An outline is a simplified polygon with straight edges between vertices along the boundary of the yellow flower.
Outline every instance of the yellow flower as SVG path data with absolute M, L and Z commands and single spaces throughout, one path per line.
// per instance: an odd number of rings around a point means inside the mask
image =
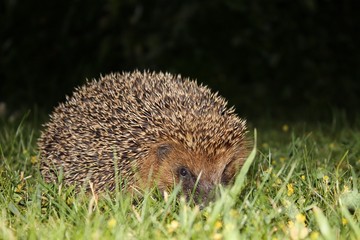
M 290 229 L 290 238 L 294 240 L 301 239 L 305 239 L 308 235 L 309 231 L 308 228 L 307 228 L 303 226 L 295 226 Z
M 108 228 L 110 228 L 111 229 L 115 227 L 117 222 L 115 218 L 112 218 L 108 220 L 107 224 Z
M 173 233 L 179 226 L 179 222 L 175 220 L 171 221 L 171 223 L 167 225 L 167 228 L 169 233 Z
M 289 234 L 291 239 L 295 240 L 299 239 L 303 239 L 307 237 L 309 233 L 309 230 L 304 223 L 306 218 L 303 214 L 297 214 L 295 224 L 293 221 L 289 221 L 288 228 L 289 226 Z
M 310 234 L 310 239 L 313 240 L 317 240 L 318 239 L 320 234 L 318 233 L 320 232 L 314 231 Z
M 282 127 L 282 131 L 284 132 L 288 132 L 289 128 L 290 127 L 286 124 L 285 123 Z
M 301 215 L 300 213 L 296 215 L 296 221 L 302 223 L 304 223 L 306 219 L 306 218 L 302 213 Z
M 343 193 L 347 193 L 350 192 L 350 188 L 346 185 L 344 185 L 343 188 Z
M 222 234 L 218 233 L 215 233 L 212 237 L 212 239 L 217 240 L 221 240 L 223 238 Z
M 215 229 L 216 230 L 217 230 L 221 228 L 222 226 L 222 222 L 218 220 L 218 221 L 215 222 L 215 227 L 214 225 Z
M 72 197 L 68 197 L 66 200 L 66 202 L 69 206 L 70 205 L 74 203 L 74 197 L 70 196 Z
M 17 185 L 17 186 L 15 190 L 16 193 L 20 193 L 22 190 L 24 185 L 24 181 L 23 181 L 21 182 Z
M 289 183 L 288 185 L 287 183 L 287 191 L 288 189 L 287 194 L 289 196 L 293 195 L 294 191 L 293 184 Z
M 330 179 L 329 176 L 325 175 L 324 177 L 323 175 L 323 182 L 326 184 L 328 184 Z
M 38 160 L 37 156 L 32 156 L 30 160 L 30 161 L 32 164 L 36 164 L 38 161 Z
M 307 179 L 306 178 L 305 175 L 302 175 L 301 178 L 303 180 Z
M 348 223 L 347 219 L 346 218 L 342 218 L 342 224 L 345 225 Z
M 280 157 L 279 159 L 281 163 L 284 163 L 286 159 L 285 157 Z

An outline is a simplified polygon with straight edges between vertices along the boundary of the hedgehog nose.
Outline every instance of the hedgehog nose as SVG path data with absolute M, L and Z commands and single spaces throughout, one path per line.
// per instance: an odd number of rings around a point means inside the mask
M 200 183 L 197 190 L 198 193 L 195 199 L 195 202 L 199 205 L 201 209 L 203 208 L 215 199 L 215 188 L 214 184 L 206 182 L 201 182 L 203 183 Z

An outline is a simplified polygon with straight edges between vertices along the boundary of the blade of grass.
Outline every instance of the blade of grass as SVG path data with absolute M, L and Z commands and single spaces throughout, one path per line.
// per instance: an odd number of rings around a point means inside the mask
M 347 207 L 341 206 L 341 211 L 344 216 L 348 222 L 350 226 L 354 231 L 356 236 L 360 237 L 360 230 L 359 223 L 356 223 L 355 221 L 349 212 L 346 208 Z
M 320 229 L 320 231 L 324 238 L 328 240 L 334 240 L 336 239 L 334 234 L 325 215 L 323 213 L 321 209 L 317 207 L 314 207 L 313 210 L 315 217 L 316 220 Z

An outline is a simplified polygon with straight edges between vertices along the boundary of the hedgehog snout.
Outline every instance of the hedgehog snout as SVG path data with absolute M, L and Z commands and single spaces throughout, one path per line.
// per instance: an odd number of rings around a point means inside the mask
M 179 182 L 182 186 L 182 192 L 188 201 L 193 201 L 194 203 L 198 205 L 202 208 L 215 199 L 215 185 L 212 183 L 205 180 L 202 180 L 194 178 L 192 180 L 188 179 L 183 179 Z
M 206 181 L 200 181 L 200 183 L 197 188 L 197 191 L 198 195 L 196 200 L 195 201 L 195 202 L 204 204 L 206 205 L 215 199 L 216 194 L 215 190 L 215 186 L 214 183 Z

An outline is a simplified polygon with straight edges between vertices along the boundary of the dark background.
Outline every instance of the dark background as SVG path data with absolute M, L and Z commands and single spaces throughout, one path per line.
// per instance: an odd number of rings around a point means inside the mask
M 237 0 L 179 1 L 154 0 L 150 1 L 121 0 L 83 1 L 79 0 L 45 1 L 34 0 L 30 1 L 1 0 L 0 8 L 0 101 L 6 103 L 10 111 L 37 107 L 48 112 L 77 86 L 92 78 L 114 71 L 144 69 L 168 71 L 197 79 L 224 95 L 241 115 L 253 119 L 268 117 L 276 119 L 328 119 L 336 108 L 351 117 L 359 113 L 360 41 L 360 16 L 356 1 L 304 0 L 261 0 L 241 1 Z

